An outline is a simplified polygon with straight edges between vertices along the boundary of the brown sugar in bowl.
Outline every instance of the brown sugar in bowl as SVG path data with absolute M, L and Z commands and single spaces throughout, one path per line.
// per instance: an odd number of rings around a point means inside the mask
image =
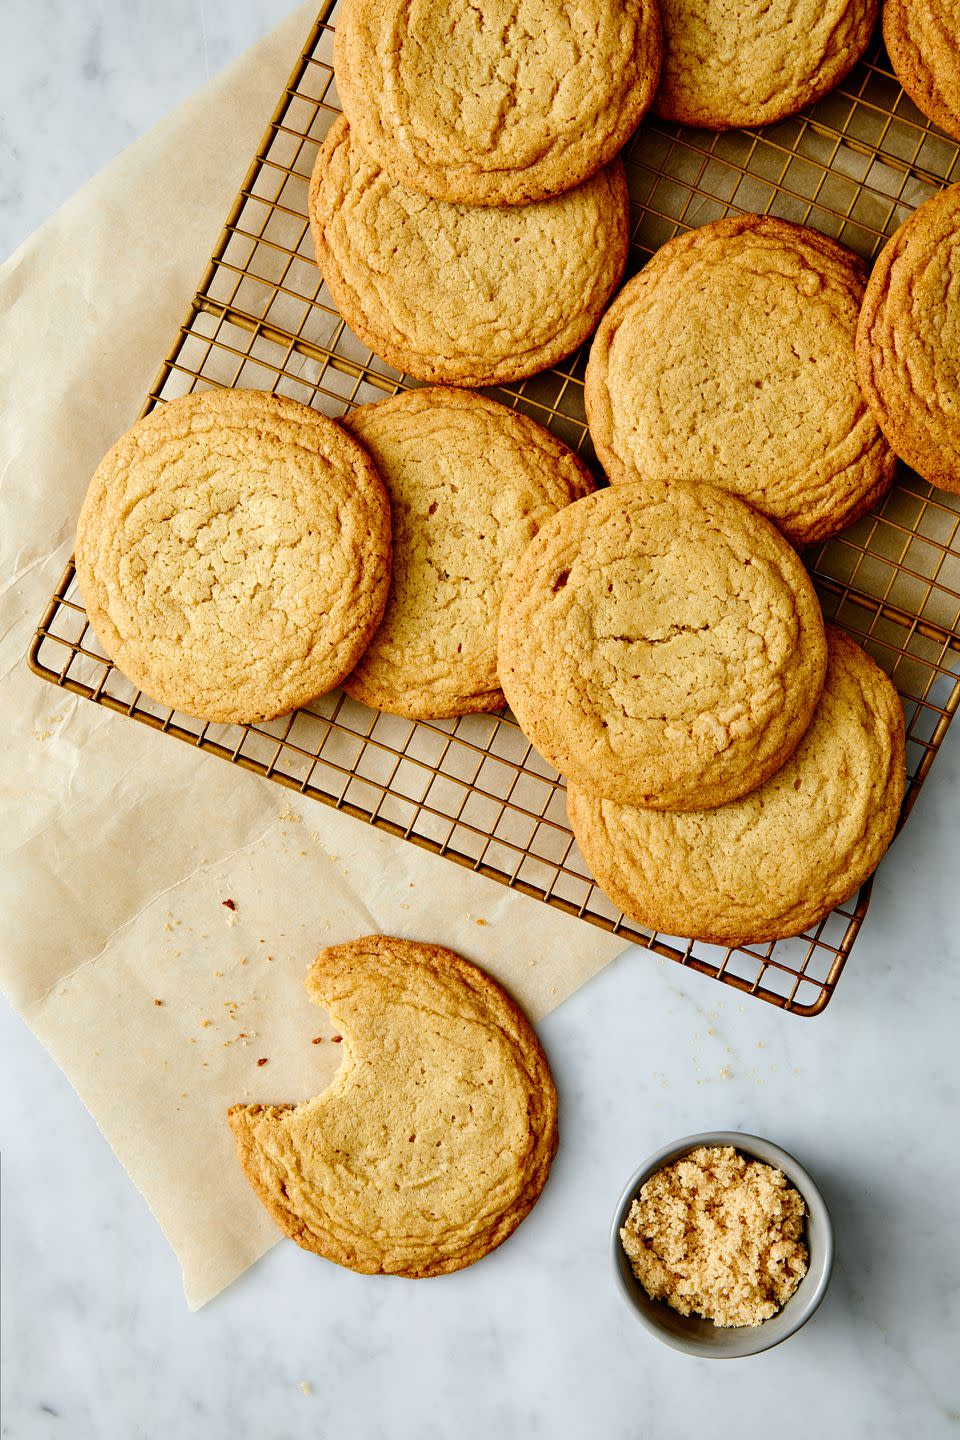
M 748 1134 L 718 1131 L 684 1137 L 652 1154 L 629 1180 L 616 1207 L 610 1240 L 614 1276 L 620 1290 L 645 1328 L 666 1344 L 689 1355 L 704 1358 L 737 1358 L 759 1353 L 783 1342 L 800 1329 L 818 1308 L 828 1287 L 832 1270 L 834 1246 L 832 1225 L 823 1196 L 808 1172 L 792 1155 L 766 1139 Z M 802 1196 L 807 1210 L 804 1239 L 808 1252 L 807 1271 L 794 1293 L 775 1314 L 758 1325 L 722 1328 L 696 1314 L 684 1316 L 660 1300 L 652 1300 L 635 1274 L 619 1235 L 644 1184 L 656 1173 L 702 1146 L 711 1148 L 731 1146 L 749 1160 L 758 1160 L 783 1172 L 788 1184 Z

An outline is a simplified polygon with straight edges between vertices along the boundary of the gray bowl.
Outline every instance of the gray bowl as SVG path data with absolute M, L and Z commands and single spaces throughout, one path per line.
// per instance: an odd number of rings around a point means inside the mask
M 777 1345 L 799 1330 L 818 1308 L 828 1287 L 833 1263 L 833 1230 L 825 1202 L 810 1174 L 788 1153 L 766 1139 L 737 1132 L 712 1132 L 684 1137 L 650 1156 L 631 1178 L 623 1192 L 615 1214 L 611 1235 L 611 1251 L 614 1273 L 622 1293 L 645 1328 L 663 1342 L 687 1354 L 705 1358 L 736 1358 L 759 1353 Z M 698 1316 L 684 1317 L 660 1301 L 652 1300 L 635 1276 L 618 1234 L 641 1187 L 654 1173 L 699 1146 L 732 1146 L 746 1156 L 779 1168 L 807 1203 L 805 1239 L 809 1252 L 808 1271 L 795 1292 L 777 1314 L 755 1327 L 720 1328 Z

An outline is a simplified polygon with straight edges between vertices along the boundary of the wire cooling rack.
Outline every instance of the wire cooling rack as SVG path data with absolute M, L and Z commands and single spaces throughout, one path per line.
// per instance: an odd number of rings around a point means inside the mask
M 415 723 L 369 710 L 337 691 L 284 719 L 243 727 L 208 724 L 158 706 L 132 686 L 105 658 L 87 622 L 70 565 L 43 617 L 30 652 L 30 667 L 47 681 L 335 807 L 707 975 L 801 1015 L 818 1014 L 829 1001 L 867 909 L 869 885 L 801 938 L 730 950 L 648 932 L 624 918 L 596 887 L 568 829 L 562 781 L 530 746 L 509 714 Z M 215 386 L 260 388 L 293 397 L 335 417 L 410 384 L 347 330 L 316 270 L 306 216 L 308 182 L 319 144 L 339 110 L 331 64 L 336 4 L 325 5 L 275 111 L 202 281 L 142 412 L 178 395 Z M 878 42 L 842 87 L 799 116 L 758 131 L 704 132 L 648 119 L 625 150 L 633 207 L 631 274 L 658 246 L 683 230 L 741 210 L 764 213 L 811 225 L 871 259 L 914 207 L 960 175 L 960 147 L 932 128 L 903 93 Z M 939 492 L 906 470 L 881 507 L 807 556 L 826 614 L 857 638 L 897 683 L 906 711 L 909 783 L 903 811 L 909 813 L 960 698 L 960 497 Z M 548 426 L 594 464 L 582 403 L 586 345 L 560 367 L 490 394 Z

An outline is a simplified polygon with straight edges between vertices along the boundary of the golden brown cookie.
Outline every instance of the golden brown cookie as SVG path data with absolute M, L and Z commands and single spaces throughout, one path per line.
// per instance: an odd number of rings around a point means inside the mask
M 955 139 L 960 140 L 960 0 L 885 0 L 883 11 L 883 37 L 892 66 L 903 88 L 922 112 L 939 127 Z
M 839 84 L 865 50 L 877 15 L 879 0 L 734 0 L 660 0 L 664 48 L 661 82 L 652 106 L 661 117 L 709 129 L 764 125 L 790 115 L 817 100 Z
M 808 228 L 751 214 L 708 224 L 664 244 L 640 274 L 628 282 L 606 313 L 593 341 L 586 377 L 586 410 L 597 454 L 613 482 L 640 478 L 700 480 L 737 494 L 770 518 L 794 545 L 803 545 L 830 536 L 871 508 L 892 484 L 896 462 L 861 393 L 855 354 L 856 329 L 867 269 L 854 253 Z
M 354 141 L 342 116 L 333 126 L 320 150 L 310 189 L 309 210 L 318 264 L 335 302 L 350 328 L 391 366 L 419 379 L 477 386 L 519 379 L 551 366 L 575 349 L 591 332 L 624 271 L 629 237 L 629 203 L 622 161 L 615 160 L 583 185 L 537 204 L 505 208 L 447 204 L 394 184 Z
M 285 713 L 336 686 L 358 661 L 384 610 L 390 577 L 390 520 L 387 496 L 367 453 L 333 421 L 294 401 L 251 390 L 215 390 L 183 397 L 156 408 L 122 437 L 102 461 L 91 481 L 78 523 L 75 567 L 89 620 L 108 657 L 143 691 L 161 703 L 209 720 L 244 723 Z
M 578 843 L 601 888 L 623 912 L 652 930 L 731 946 L 788 937 L 810 928 L 854 893 L 874 870 L 893 838 L 905 787 L 904 716 L 895 687 L 861 648 L 841 631 L 828 627 L 829 658 L 823 694 L 808 731 L 782 769 L 752 794 L 718 808 L 682 813 L 656 812 L 597 798 L 575 784 L 568 787 L 568 815 Z
M 407 392 L 355 411 L 343 422 L 372 457 L 390 496 L 393 527 L 393 561 L 391 587 L 383 620 L 359 663 L 343 685 L 350 695 L 374 708 L 413 718 L 444 717 L 498 709 L 505 703 L 497 675 L 497 623 L 503 592 L 515 565 L 542 523 L 559 509 L 594 489 L 591 474 L 564 443 L 528 418 L 472 391 L 430 387 Z
M 655 0 L 487 0 L 482 6 L 459 0 L 440 5 L 428 0 L 344 0 L 337 16 L 334 63 L 341 103 L 360 143 L 395 182 L 447 202 L 486 205 L 518 204 L 547 198 L 585 180 L 616 156 L 650 104 L 660 71 L 660 22 Z
M 543 1189 L 557 1145 L 556 1094 L 548 1064 L 530 1023 L 506 993 L 484 972 L 445 948 L 374 935 L 320 951 L 306 985 L 312 1001 L 327 1008 L 343 1033 L 343 1061 L 330 1087 L 298 1105 L 236 1105 L 227 1113 L 245 1175 L 282 1230 L 300 1246 L 355 1271 L 421 1278 L 465 1268 L 502 1243 L 529 1213 Z
M 499 666 L 502 688 L 523 731 L 557 770 L 602 796 L 661 809 L 696 809 L 725 803 L 755 788 L 785 763 L 807 728 L 822 687 L 827 650 L 819 604 L 800 559 L 769 522 L 725 491 L 679 482 L 619 485 L 578 501 L 546 522 L 518 564 L 505 595 L 499 630 Z
M 960 197 L 959 184 L 929 199 L 896 231 L 879 256 L 868 283 L 857 334 L 857 357 L 862 388 L 879 424 L 896 453 L 928 481 L 944 489 L 960 493 Z

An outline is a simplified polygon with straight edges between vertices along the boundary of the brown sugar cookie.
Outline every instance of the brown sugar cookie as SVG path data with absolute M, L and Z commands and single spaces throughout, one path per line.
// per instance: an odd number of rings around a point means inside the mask
M 893 68 L 904 90 L 925 115 L 954 139 L 960 140 L 960 3 L 956 0 L 885 0 L 882 23 L 884 41 Z
M 245 1175 L 282 1230 L 299 1245 L 357 1272 L 423 1278 L 466 1268 L 503 1242 L 529 1213 L 543 1189 L 557 1145 L 556 1094 L 546 1059 L 530 1023 L 506 993 L 482 970 L 440 946 L 375 935 L 322 950 L 308 976 L 310 999 L 328 1009 L 343 1034 L 343 1060 L 329 1088 L 301 1104 L 235 1105 L 227 1112 Z
M 731 0 L 660 0 L 664 48 L 661 82 L 652 106 L 661 117 L 709 129 L 764 125 L 790 115 L 817 100 L 841 82 L 864 51 L 877 16 L 878 0 Z
M 563 442 L 523 415 L 471 391 L 430 387 L 408 392 L 355 410 L 343 423 L 371 455 L 390 497 L 393 527 L 393 561 L 391 587 L 383 620 L 359 663 L 343 685 L 350 695 L 374 708 L 413 718 L 443 717 L 498 709 L 505 703 L 497 674 L 497 622 L 504 588 L 520 556 L 548 516 L 595 488 L 589 471 Z
M 650 104 L 660 71 L 660 21 L 655 0 L 498 0 L 480 6 L 459 0 L 441 5 L 415 0 L 343 0 L 336 23 L 335 62 L 338 89 L 343 107 L 360 143 L 394 181 L 439 200 L 479 205 L 510 205 L 543 199 L 581 183 L 610 161 L 623 146 Z
M 879 424 L 896 453 L 930 483 L 960 494 L 960 209 L 960 188 L 957 184 L 928 200 L 898 229 L 881 252 L 868 283 L 857 334 L 857 357 L 862 388 Z
M 629 204 L 623 163 L 617 159 L 579 187 L 535 204 L 504 208 L 447 204 L 394 184 L 354 141 L 343 116 L 332 127 L 320 151 L 310 187 L 309 210 L 318 265 L 337 306 L 350 328 L 391 366 L 419 379 L 477 386 L 519 379 L 551 366 L 586 340 L 623 273 L 629 238 Z
M 76 570 L 89 620 L 106 653 L 134 683 L 155 700 L 208 720 L 244 723 L 285 713 L 336 686 L 354 666 L 379 622 L 386 601 L 390 571 L 390 518 L 386 494 L 368 454 L 337 424 L 296 401 L 247 390 L 216 390 L 183 397 L 156 408 L 119 440 L 96 469 L 82 507 L 76 541 Z
M 523 731 L 556 769 L 599 795 L 656 808 L 695 809 L 722 804 L 754 789 L 784 764 L 803 736 L 822 688 L 826 657 L 823 621 L 812 585 L 797 555 L 769 522 L 734 497 L 706 485 L 648 483 L 616 486 L 579 501 L 547 521 L 518 564 L 505 596 L 498 632 L 501 687 Z
M 604 316 L 592 344 L 586 379 L 586 409 L 597 454 L 613 482 L 640 478 L 698 480 L 738 494 L 771 519 L 793 544 L 803 545 L 832 535 L 873 506 L 892 484 L 896 462 L 860 390 L 855 351 L 856 327 L 867 276 L 863 262 L 846 248 L 808 228 L 750 214 L 709 224 L 669 241 L 622 290 Z
M 568 815 L 578 843 L 601 888 L 627 915 L 653 930 L 730 946 L 789 937 L 808 929 L 852 895 L 874 870 L 893 838 L 905 787 L 904 716 L 895 687 L 861 648 L 841 631 L 828 627 L 829 659 L 824 690 L 809 730 L 782 769 L 751 794 L 717 808 L 683 813 L 655 812 L 595 797 L 578 785 L 568 786 Z

